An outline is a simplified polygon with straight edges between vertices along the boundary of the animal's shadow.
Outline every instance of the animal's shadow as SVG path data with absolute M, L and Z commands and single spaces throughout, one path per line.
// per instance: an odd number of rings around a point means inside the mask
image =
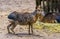
M 37 37 L 43 37 L 43 36 L 32 34 L 29 35 L 28 33 L 23 33 L 11 34 L 10 35 L 9 33 L 5 35 L 12 36 L 24 37 L 32 37 L 30 36 Z

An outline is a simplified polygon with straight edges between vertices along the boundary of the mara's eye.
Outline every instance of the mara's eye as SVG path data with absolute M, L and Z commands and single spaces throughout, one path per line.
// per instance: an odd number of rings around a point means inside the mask
M 39 9 L 38 11 L 40 11 Z

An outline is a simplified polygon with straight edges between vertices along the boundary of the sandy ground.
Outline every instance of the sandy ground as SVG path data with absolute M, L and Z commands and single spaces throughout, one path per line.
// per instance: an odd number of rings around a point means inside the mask
M 60 33 L 55 33 L 49 34 L 49 35 L 42 30 L 36 29 L 34 29 L 34 35 L 28 35 L 28 25 L 24 26 L 24 27 L 21 25 L 17 25 L 17 26 L 14 31 L 15 31 L 17 35 L 12 34 L 8 34 L 7 31 L 7 25 L 9 24 L 8 19 L 6 14 L 0 14 L 0 39 L 60 39 Z

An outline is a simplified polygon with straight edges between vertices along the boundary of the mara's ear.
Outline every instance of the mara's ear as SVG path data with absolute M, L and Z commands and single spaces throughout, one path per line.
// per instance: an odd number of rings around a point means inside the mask
M 41 10 L 41 6 L 39 5 L 36 10 L 39 11 Z
M 36 5 L 36 9 L 40 8 L 41 6 L 42 5 L 38 5 L 37 7 Z

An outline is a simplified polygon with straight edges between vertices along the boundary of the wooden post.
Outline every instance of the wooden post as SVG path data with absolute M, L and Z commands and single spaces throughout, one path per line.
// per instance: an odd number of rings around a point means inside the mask
M 55 11 L 57 12 L 58 1 L 56 0 L 55 1 Z
M 45 7 L 44 0 L 42 0 L 43 2 L 43 9 L 45 13 Z
M 58 8 L 60 14 L 60 0 L 58 0 Z
M 47 6 L 48 10 L 47 8 L 47 13 L 51 12 L 50 11 L 50 5 L 49 4 L 50 0 L 47 0 Z

